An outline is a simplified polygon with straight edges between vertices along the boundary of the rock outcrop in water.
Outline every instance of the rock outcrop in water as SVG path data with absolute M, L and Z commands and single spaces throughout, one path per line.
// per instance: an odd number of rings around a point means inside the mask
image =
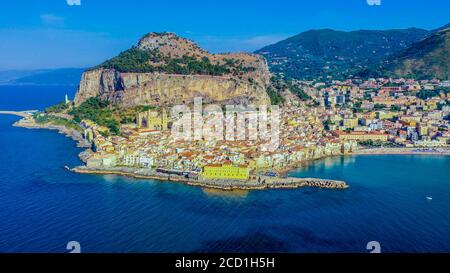
M 84 73 L 75 98 L 75 104 L 79 105 L 90 97 L 99 97 L 126 107 L 142 105 L 162 106 L 187 103 L 192 102 L 194 97 L 203 97 L 205 102 L 257 104 L 269 104 L 270 100 L 266 92 L 267 87 L 270 83 L 270 74 L 265 60 L 258 56 L 244 53 L 234 54 L 211 54 L 200 48 L 193 42 L 170 33 L 150 33 L 142 38 L 136 46 L 122 53 L 118 56 Z

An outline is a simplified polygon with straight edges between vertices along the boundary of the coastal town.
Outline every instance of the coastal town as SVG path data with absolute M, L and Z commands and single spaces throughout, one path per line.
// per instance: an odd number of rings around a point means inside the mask
M 275 173 L 294 167 L 300 162 L 332 155 L 351 153 L 363 147 L 445 148 L 449 146 L 448 116 L 450 112 L 448 87 L 450 82 L 379 79 L 372 79 L 358 84 L 350 80 L 342 82 L 335 81 L 329 86 L 316 83 L 314 87 L 320 87 L 320 95 L 316 99 L 320 104 L 315 107 L 299 100 L 286 103 L 282 110 L 280 132 L 280 147 L 274 152 L 260 151 L 258 141 L 173 141 L 169 127 L 169 119 L 167 112 L 151 110 L 136 117 L 136 123 L 122 126 L 120 136 L 104 137 L 102 133 L 107 130 L 89 121 L 83 121 L 84 135 L 93 145 L 93 151 L 86 159 L 87 167 L 95 168 L 120 166 L 150 168 L 161 168 L 186 172 L 203 172 L 208 178 L 238 178 L 247 179 L 250 174 Z M 422 90 L 436 92 L 436 96 L 421 98 Z
M 326 66 L 319 69 L 311 63 L 301 71 L 287 65 L 289 60 L 302 62 L 294 56 L 284 58 L 281 53 L 268 54 L 270 47 L 258 53 L 236 53 L 216 54 L 206 51 L 190 40 L 169 32 L 152 32 L 143 36 L 133 47 L 102 63 L 83 72 L 75 97 L 48 107 L 43 111 L 28 113 L 15 125 L 24 127 L 55 129 L 74 138 L 81 147 L 88 148 L 79 155 L 84 165 L 67 169 L 81 173 L 112 173 L 137 177 L 184 182 L 198 185 L 230 189 L 311 186 L 329 188 L 347 188 L 346 182 L 338 181 L 290 178 L 288 172 L 314 160 L 332 156 L 360 154 L 450 154 L 449 145 L 450 84 L 445 66 L 436 73 L 425 70 L 417 74 L 410 73 L 406 76 L 387 76 L 390 71 L 358 71 L 362 76 L 355 76 L 348 71 L 346 76 L 340 73 L 353 66 L 345 66 L 331 74 Z M 444 47 L 449 30 L 445 28 L 427 36 L 425 41 L 434 47 Z M 308 75 L 311 68 L 318 69 L 320 76 Z M 434 58 L 445 60 L 446 56 L 438 57 L 438 49 Z M 333 59 L 328 64 L 343 65 Z
M 170 130 L 174 120 L 169 115 L 169 109 L 155 108 L 136 113 L 135 118 L 120 126 L 119 134 L 112 134 L 108 127 L 99 125 L 86 118 L 72 127 L 79 142 L 90 148 L 79 155 L 86 165 L 72 169 L 82 173 L 113 173 L 175 181 L 179 180 L 223 188 L 268 188 L 275 184 L 295 187 L 309 185 L 333 188 L 346 188 L 345 182 L 319 183 L 315 181 L 279 181 L 287 171 L 313 160 L 334 155 L 388 153 L 449 153 L 450 134 L 448 128 L 450 110 L 449 101 L 449 81 L 418 81 L 406 79 L 381 79 L 334 81 L 328 83 L 306 82 L 296 82 L 312 97 L 308 100 L 288 99 L 281 108 L 279 146 L 275 151 L 265 151 L 260 148 L 262 140 L 209 140 L 205 139 L 186 141 L 174 139 Z M 18 122 L 18 126 L 31 127 L 57 121 L 74 122 L 70 114 L 71 102 L 66 98 L 67 109 L 58 113 L 49 111 L 45 113 L 39 112 Z
M 351 254 L 359 253 L 357 261 L 398 253 L 413 254 L 415 258 L 399 263 L 417 267 L 420 254 L 450 253 L 450 51 L 450 0 L 258 1 L 136 1 L 76 0 L 27 1 L 4 1 L 0 13 L 0 150 L 0 253 L 50 253 L 65 259 L 88 255 L 103 265 L 119 265 L 120 254 L 138 255 L 150 271 L 185 272 L 286 272 L 305 269 L 310 261 L 313 269 L 360 267 Z M 313 254 L 328 253 L 314 261 Z M 125 263 L 128 270 L 137 263 Z M 437 264 L 426 262 L 427 268 Z

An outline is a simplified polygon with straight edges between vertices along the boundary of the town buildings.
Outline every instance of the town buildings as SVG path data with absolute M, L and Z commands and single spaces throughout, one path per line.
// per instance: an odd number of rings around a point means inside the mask
M 118 136 L 108 136 L 106 129 L 90 121 L 83 121 L 84 137 L 92 143 L 93 151 L 87 159 L 87 166 L 91 168 L 100 168 L 121 167 L 151 169 L 161 168 L 177 172 L 198 173 L 206 179 L 247 179 L 250 175 L 255 174 L 288 169 L 304 161 L 331 155 L 350 153 L 362 145 L 393 145 L 397 147 L 444 147 L 449 145 L 450 134 L 448 129 L 450 112 L 448 83 L 436 81 L 416 81 L 408 79 L 371 79 L 366 81 L 347 80 L 343 82 L 335 81 L 331 83 L 309 83 L 311 88 L 320 88 L 322 91 L 310 101 L 287 101 L 281 109 L 279 139 L 279 147 L 274 151 L 266 151 L 260 148 L 265 143 L 262 139 L 226 141 L 226 140 L 203 139 L 181 141 L 174 139 L 169 128 L 172 121 L 164 109 L 154 109 L 140 113 L 136 116 L 136 124 L 123 124 Z
M 249 170 L 248 166 L 244 165 L 234 165 L 230 163 L 226 163 L 222 164 L 215 164 L 207 165 L 203 167 L 202 176 L 207 179 L 236 179 L 245 180 L 249 178 Z

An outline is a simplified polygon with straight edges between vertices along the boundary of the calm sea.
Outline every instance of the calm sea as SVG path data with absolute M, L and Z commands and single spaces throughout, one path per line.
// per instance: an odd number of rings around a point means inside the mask
M 66 252 L 67 241 L 79 241 L 82 252 L 318 252 L 368 252 L 365 245 L 370 241 L 379 241 L 383 252 L 450 252 L 450 156 L 366 156 L 336 157 L 314 162 L 307 167 L 291 172 L 291 176 L 341 179 L 350 183 L 350 189 L 342 191 L 334 190 L 299 189 L 242 192 L 231 195 L 178 184 L 126 178 L 112 175 L 82 175 L 66 172 L 64 165 L 75 166 L 81 163 L 76 156 L 81 150 L 69 139 L 52 131 L 17 128 L 10 126 L 18 117 L 0 115 L 0 252 Z M 73 97 L 74 87 L 22 87 L 0 86 L 0 110 L 42 109 L 46 106 L 63 100 L 66 93 Z

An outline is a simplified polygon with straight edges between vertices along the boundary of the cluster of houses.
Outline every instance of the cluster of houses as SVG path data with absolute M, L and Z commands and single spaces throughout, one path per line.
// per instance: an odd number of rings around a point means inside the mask
M 335 81 L 327 86 L 321 84 L 322 90 L 321 105 L 326 108 L 326 122 L 328 129 L 341 140 L 371 141 L 390 141 L 408 147 L 430 147 L 447 146 L 449 142 L 448 119 L 450 112 L 450 92 L 449 94 L 450 81 L 428 80 L 419 81 L 408 79 L 386 79 L 382 78 L 363 81 L 357 81 L 349 80 L 341 82 Z M 422 98 L 416 94 L 422 91 L 434 91 L 433 96 Z
M 310 109 L 303 105 L 296 105 L 296 107 L 286 107 L 281 116 L 282 124 L 279 137 L 280 141 L 279 148 L 273 152 L 261 150 L 264 140 L 239 140 L 235 141 L 217 140 L 206 140 L 188 141 L 174 140 L 168 127 L 153 126 L 148 128 L 149 124 L 155 124 L 155 120 L 142 122 L 142 117 L 154 117 L 161 118 L 160 114 L 140 115 L 139 122 L 122 126 L 120 136 L 106 136 L 98 131 L 102 128 L 89 121 L 82 122 L 86 138 L 92 142 L 93 149 L 86 162 L 88 168 L 110 168 L 120 166 L 134 168 L 148 168 L 180 171 L 195 172 L 209 178 L 225 178 L 228 174 L 230 178 L 241 178 L 249 174 L 271 170 L 280 170 L 294 166 L 303 161 L 330 155 L 350 152 L 356 145 L 356 141 L 341 141 L 336 137 L 325 131 L 319 113 L 319 109 Z

